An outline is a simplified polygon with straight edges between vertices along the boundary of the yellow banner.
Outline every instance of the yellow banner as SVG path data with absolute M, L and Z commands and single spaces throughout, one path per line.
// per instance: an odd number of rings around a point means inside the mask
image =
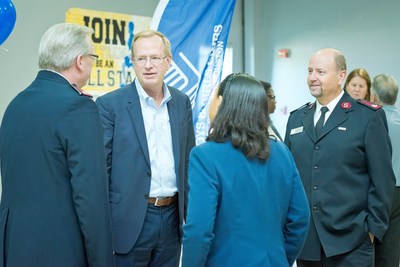
M 88 84 L 83 89 L 91 93 L 96 97 L 105 93 L 113 90 L 133 81 L 134 73 L 130 56 L 130 46 L 133 40 L 134 33 L 150 28 L 151 17 L 139 16 L 99 11 L 75 8 L 71 8 L 66 13 L 66 22 L 79 24 L 95 29 L 92 38 L 94 44 L 95 52 L 99 57 L 93 68 Z

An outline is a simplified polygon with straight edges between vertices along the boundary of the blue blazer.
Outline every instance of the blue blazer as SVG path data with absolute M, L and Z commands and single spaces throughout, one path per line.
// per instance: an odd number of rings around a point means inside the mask
M 307 199 L 297 170 L 293 159 L 288 149 L 282 142 L 270 140 L 270 158 L 265 162 L 254 159 L 249 159 L 239 150 L 233 147 L 230 142 L 223 143 L 207 142 L 193 149 L 189 161 L 189 191 L 187 220 L 184 228 L 182 263 L 182 267 L 211 266 L 241 266 L 268 267 L 291 266 L 294 262 L 302 247 L 308 230 L 310 216 Z
M 106 152 L 106 159 L 110 186 L 110 201 L 114 239 L 115 251 L 119 253 L 128 253 L 135 243 L 141 230 L 147 210 L 151 179 L 151 169 L 147 142 L 139 96 L 134 82 L 125 87 L 118 89 L 96 99 L 104 129 L 104 141 Z M 190 151 L 195 144 L 191 106 L 189 98 L 179 90 L 170 87 L 171 98 L 167 104 L 170 121 L 175 167 L 179 197 L 179 212 L 181 223 L 184 217 L 187 191 L 187 165 Z
M 107 181 L 102 130 L 97 108 L 92 99 L 80 94 L 61 76 L 53 72 L 42 70 L 30 86 L 16 96 L 6 110 L 0 130 L 0 153 L 2 184 L 3 189 L 0 210 L 0 266 L 75 266 L 113 266 L 113 255 Z

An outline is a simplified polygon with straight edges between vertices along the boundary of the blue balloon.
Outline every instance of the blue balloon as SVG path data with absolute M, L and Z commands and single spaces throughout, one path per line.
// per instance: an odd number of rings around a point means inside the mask
M 16 20 L 16 13 L 15 8 L 11 0 L 0 0 L 0 45 L 8 38 L 12 31 L 14 27 Z

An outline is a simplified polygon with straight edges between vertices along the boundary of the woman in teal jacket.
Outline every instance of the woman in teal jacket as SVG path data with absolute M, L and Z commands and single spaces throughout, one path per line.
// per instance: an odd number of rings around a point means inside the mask
M 308 230 L 310 214 L 307 199 L 299 175 L 292 157 L 284 143 L 268 138 L 268 115 L 267 96 L 260 82 L 250 75 L 244 74 L 231 74 L 221 83 L 212 100 L 209 113 L 211 125 L 207 142 L 194 148 L 191 153 L 189 163 L 189 191 L 187 221 L 184 226 L 182 267 L 211 266 L 270 266 L 275 267 L 292 265 L 301 250 Z

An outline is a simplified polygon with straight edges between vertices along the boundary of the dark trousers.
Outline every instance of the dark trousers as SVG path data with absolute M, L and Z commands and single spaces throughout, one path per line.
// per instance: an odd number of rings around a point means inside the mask
M 351 251 L 346 253 L 330 257 L 326 257 L 326 256 L 322 248 L 321 251 L 321 261 L 296 260 L 297 267 L 374 267 L 374 246 L 368 236 L 360 245 Z
M 118 253 L 115 255 L 116 267 L 175 267 L 179 266 L 181 246 L 179 227 L 179 219 L 178 206 L 176 203 L 169 206 L 159 207 L 149 204 L 143 227 L 137 241 L 131 251 L 126 254 L 120 254 Z
M 394 191 L 391 213 L 390 221 L 389 222 L 389 226 L 382 241 L 382 243 L 378 243 L 375 247 L 375 267 L 399 267 L 400 255 L 400 188 L 396 187 Z

